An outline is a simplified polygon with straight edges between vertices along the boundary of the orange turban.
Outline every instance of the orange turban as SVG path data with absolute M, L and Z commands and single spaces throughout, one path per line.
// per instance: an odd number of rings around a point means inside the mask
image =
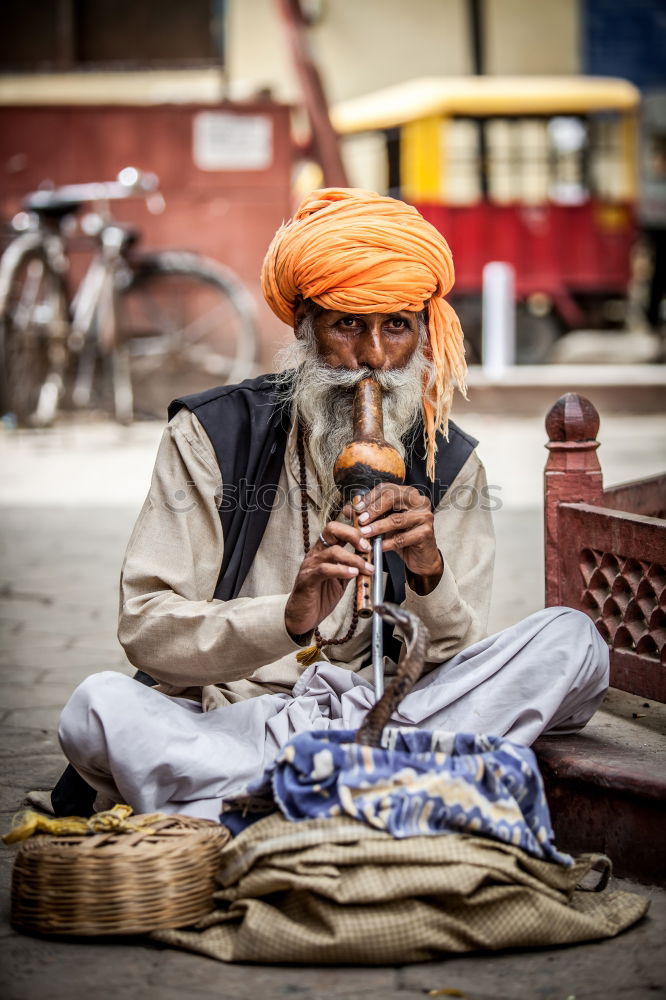
M 360 189 L 325 189 L 312 192 L 301 204 L 292 219 L 278 230 L 265 257 L 261 275 L 263 293 L 271 309 L 283 321 L 293 327 L 295 310 L 300 299 L 311 299 L 325 309 L 357 313 L 419 311 L 428 306 L 428 344 L 426 351 L 434 365 L 434 385 L 422 402 L 428 475 L 433 479 L 437 431 L 446 435 L 455 379 L 461 392 L 466 394 L 463 334 L 454 309 L 443 299 L 455 283 L 452 255 L 445 239 L 415 208 L 400 201 Z

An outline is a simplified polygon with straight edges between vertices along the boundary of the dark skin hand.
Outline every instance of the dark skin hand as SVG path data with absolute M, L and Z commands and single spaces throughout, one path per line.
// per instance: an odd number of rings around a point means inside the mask
M 397 551 L 404 560 L 409 584 L 418 594 L 427 594 L 437 585 L 443 571 L 443 561 L 435 540 L 433 513 L 428 500 L 413 487 L 382 484 L 369 493 L 356 507 L 361 519 L 358 527 L 333 520 L 324 527 L 322 534 L 331 545 L 327 547 L 318 539 L 302 562 L 285 609 L 285 625 L 291 636 L 308 636 L 333 610 L 340 601 L 349 582 L 361 573 L 371 575 L 374 567 L 367 560 L 373 535 L 383 534 L 383 551 Z M 315 318 L 315 333 L 321 360 L 330 366 L 355 370 L 361 368 L 386 370 L 406 366 L 419 340 L 418 314 L 413 312 L 354 314 L 324 310 Z M 307 307 L 300 305 L 296 314 L 296 334 Z M 342 513 L 351 520 L 351 506 L 347 505 Z
M 397 551 L 405 562 L 409 584 L 416 593 L 426 595 L 437 586 L 443 571 L 443 561 L 434 537 L 434 517 L 429 501 L 414 487 L 381 484 L 354 505 L 359 515 L 359 528 L 339 521 L 330 521 L 322 532 L 326 541 L 335 543 L 327 547 L 318 539 L 303 560 L 285 610 L 285 625 L 292 636 L 309 635 L 318 624 L 331 613 L 342 597 L 349 581 L 361 573 L 371 575 L 374 568 L 365 558 L 371 549 L 371 539 L 378 534 L 382 534 L 382 551 Z M 352 511 L 349 503 L 343 510 L 342 514 L 350 519 Z M 351 551 L 344 545 L 350 545 L 357 551 Z
M 429 500 L 414 487 L 382 483 L 354 504 L 362 537 L 369 539 L 382 534 L 382 551 L 397 551 L 404 561 L 410 586 L 419 594 L 424 595 L 431 592 L 440 580 L 443 570 L 443 559 L 437 545 L 434 530 L 434 515 Z M 351 505 L 347 505 L 342 512 L 351 516 Z
M 349 581 L 361 573 L 372 575 L 373 565 L 366 558 L 372 546 L 353 525 L 331 520 L 323 529 L 322 534 L 326 541 L 334 544 L 327 546 L 318 539 L 304 558 L 285 609 L 285 626 L 292 636 L 309 635 L 318 624 L 331 613 L 342 597 Z M 344 546 L 351 544 L 356 551 L 351 551 Z

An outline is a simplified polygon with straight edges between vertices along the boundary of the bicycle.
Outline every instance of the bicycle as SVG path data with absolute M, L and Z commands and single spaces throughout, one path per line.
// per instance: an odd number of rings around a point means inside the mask
M 154 196 L 159 188 L 156 176 L 125 167 L 116 181 L 68 186 L 30 193 L 24 201 L 24 211 L 13 220 L 15 236 L 0 260 L 0 411 L 21 426 L 48 426 L 66 403 L 82 409 L 100 401 L 105 406 L 105 383 L 110 383 L 114 417 L 128 424 L 135 416 L 135 398 L 139 398 L 144 412 L 162 411 L 172 397 L 202 390 L 216 384 L 239 381 L 253 373 L 258 343 L 254 301 L 236 275 L 227 267 L 193 252 L 170 250 L 136 253 L 139 232 L 112 219 L 109 203 L 120 199 Z M 94 239 L 96 249 L 73 297 L 69 293 L 69 229 L 84 204 L 91 202 L 96 210 L 82 219 L 81 230 Z

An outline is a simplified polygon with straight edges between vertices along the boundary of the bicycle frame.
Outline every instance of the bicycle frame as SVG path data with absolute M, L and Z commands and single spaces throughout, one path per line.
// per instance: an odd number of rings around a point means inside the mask
M 96 362 L 98 354 L 104 359 L 110 359 L 113 369 L 114 410 L 117 419 L 124 423 L 131 422 L 133 413 L 133 397 L 128 361 L 121 356 L 125 346 L 120 343 L 118 317 L 117 294 L 119 279 L 126 261 L 126 253 L 131 241 L 126 229 L 110 220 L 103 222 L 97 236 L 100 248 L 91 261 L 72 302 L 70 347 L 81 355 L 72 397 L 75 407 L 87 407 L 90 402 Z

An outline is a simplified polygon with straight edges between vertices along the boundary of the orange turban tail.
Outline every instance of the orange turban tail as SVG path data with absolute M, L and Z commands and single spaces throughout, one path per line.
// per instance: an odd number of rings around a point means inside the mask
M 455 380 L 461 392 L 466 394 L 463 334 L 455 311 L 443 298 L 454 285 L 454 270 L 451 252 L 443 236 L 413 207 L 397 200 L 359 189 L 326 189 L 313 192 L 304 200 L 291 220 L 278 230 L 268 250 L 262 269 L 262 292 L 275 315 L 293 327 L 295 308 L 300 299 L 312 299 L 325 309 L 360 313 L 428 310 L 429 355 L 434 365 L 434 386 L 422 400 L 428 475 L 433 479 L 437 431 L 446 434 Z

